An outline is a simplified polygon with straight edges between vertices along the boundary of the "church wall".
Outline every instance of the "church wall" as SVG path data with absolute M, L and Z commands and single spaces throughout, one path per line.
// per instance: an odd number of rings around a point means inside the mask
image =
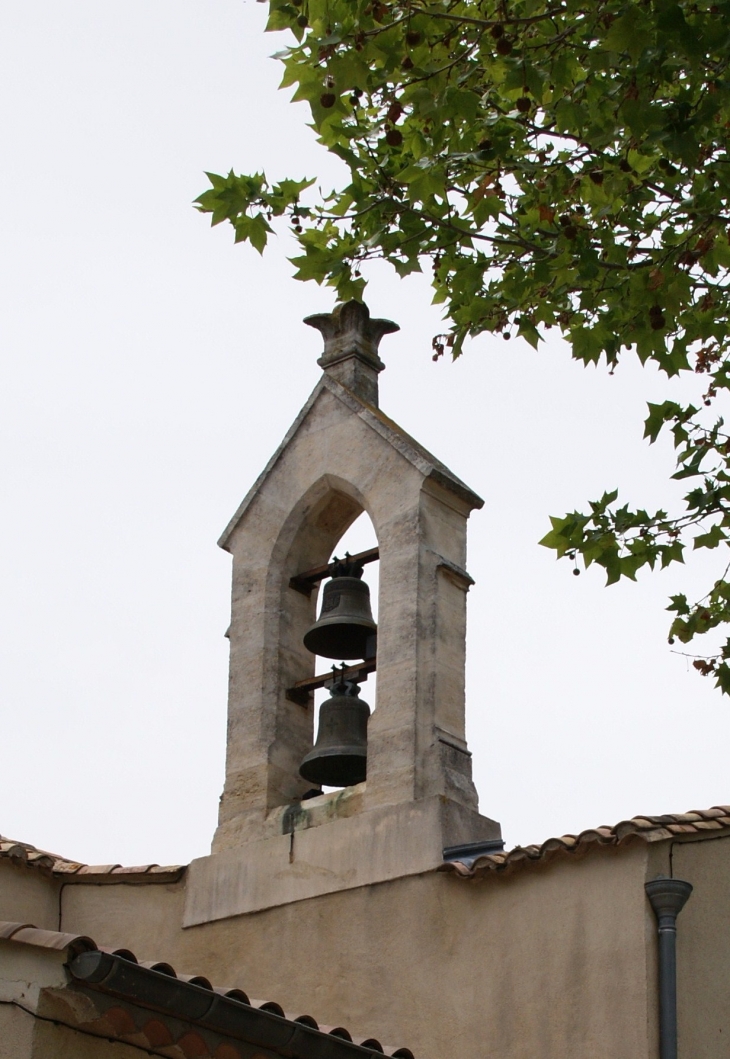
M 168 960 L 182 973 L 206 973 L 216 984 L 241 986 L 254 998 L 278 1000 L 289 1014 L 310 1013 L 323 1024 L 347 1026 L 355 1035 L 376 1036 L 386 1044 L 411 1047 L 418 1059 L 458 1055 L 463 1059 L 626 1059 L 656 1059 L 654 1000 L 656 989 L 651 960 L 654 945 L 653 916 L 644 895 L 648 851 L 643 847 L 599 850 L 579 861 L 566 859 L 506 876 L 470 881 L 435 872 L 332 894 L 181 930 L 182 886 L 68 886 L 64 901 L 64 930 L 85 931 L 101 944 L 130 946 L 141 959 Z
M 26 1052 L 7 1052 L 8 1059 L 39 1059 L 142 1059 L 150 1054 L 146 1048 L 138 1048 L 118 1040 L 107 1040 L 101 1037 L 78 1031 L 70 1027 L 49 1022 L 35 1021 L 32 1051 Z M 0 1058 L 4 1055 L 0 1049 Z
M 692 882 L 694 889 L 678 920 L 678 938 L 677 942 L 679 1051 L 681 1059 L 730 1059 L 730 836 L 717 839 L 673 843 L 671 854 L 673 876 Z
M 28 1059 L 142 1059 L 150 1054 L 147 1048 L 138 1048 L 119 1040 L 108 1040 L 58 1024 L 40 1022 L 36 1025 L 33 1049 Z M 19 1055 L 12 1059 L 22 1059 Z
M 33 1016 L 15 1005 L 4 1001 L 0 1001 L 0 1059 L 31 1059 L 32 1055 L 34 1024 Z
M 182 973 L 197 973 L 197 967 L 191 970 L 179 962 L 184 891 L 183 882 L 167 884 L 73 884 L 64 889 L 61 931 L 90 935 L 99 946 L 129 948 L 134 952 L 140 962 L 149 960 L 170 962 Z M 219 984 L 216 973 L 214 984 Z
M 520 1059 L 624 1059 L 627 1055 L 657 1059 L 656 966 L 656 922 L 642 891 L 645 878 L 671 873 L 692 883 L 694 890 L 678 921 L 678 998 L 681 1059 L 730 1059 L 730 925 L 730 840 L 708 839 L 595 851 L 580 861 L 568 858 L 513 874 L 470 881 L 435 872 L 333 894 L 183 930 L 184 881 L 173 884 L 64 884 L 61 930 L 88 934 L 102 945 L 130 947 L 141 960 L 168 960 L 182 973 L 207 973 L 216 984 L 241 986 L 257 999 L 277 999 L 290 1014 L 312 1013 L 323 1024 L 344 1024 L 356 1034 L 377 1036 L 387 1044 L 411 1046 L 418 1059 L 458 1052 L 465 1057 Z M 0 861 L 0 916 L 58 930 L 59 883 L 34 869 Z M 0 1039 L 20 1057 L 27 1028 L 17 1009 L 0 1004 Z
M 59 914 L 59 893 L 61 884 L 55 879 L 43 873 L 36 867 L 13 863 L 10 859 L 1 859 L 0 864 L 0 920 L 29 923 L 44 929 L 58 930 Z

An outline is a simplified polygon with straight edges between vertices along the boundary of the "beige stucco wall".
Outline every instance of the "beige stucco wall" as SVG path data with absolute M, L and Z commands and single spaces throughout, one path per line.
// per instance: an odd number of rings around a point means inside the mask
M 692 883 L 695 889 L 678 922 L 680 1059 L 730 1059 L 730 838 L 598 849 L 579 860 L 569 856 L 513 874 L 470 881 L 435 872 L 323 896 L 183 930 L 184 884 L 70 884 L 63 888 L 61 929 L 90 935 L 101 945 L 132 947 L 140 959 L 170 961 L 180 972 L 208 974 L 219 985 L 239 985 L 257 999 L 277 999 L 292 1016 L 307 1012 L 325 1024 L 345 1024 L 356 1034 L 411 1047 L 419 1059 L 450 1055 L 478 1059 L 658 1059 L 656 995 L 656 924 L 643 890 L 644 879 L 669 872 Z M 57 884 L 30 869 L 4 869 L 0 874 L 3 916 L 55 926 Z M 2 1011 L 7 1035 L 18 1018 Z
M 18 944 L 0 938 L 0 1059 L 136 1059 L 149 1052 L 72 1029 L 62 1024 L 69 1015 L 83 1010 L 83 1003 L 66 994 L 68 975 L 64 965 L 66 952 L 33 945 Z
M 62 930 L 69 932 L 89 935 L 101 946 L 130 948 L 140 961 L 152 960 L 170 962 L 182 973 L 195 973 L 200 969 L 181 964 L 179 955 L 184 951 L 182 947 L 186 934 L 181 929 L 184 898 L 184 883 L 140 885 L 130 884 L 70 885 L 64 888 Z M 227 984 L 218 981 L 218 975 L 214 984 Z
M 721 839 L 674 843 L 671 847 L 673 876 L 690 881 L 695 889 L 678 920 L 677 958 L 678 962 L 678 1011 L 680 1059 L 730 1059 L 730 836 Z
M 79 1032 L 69 1027 L 40 1022 L 36 1027 L 33 1050 L 30 1059 L 139 1059 L 150 1054 L 147 1049 L 135 1047 L 119 1041 L 109 1041 L 97 1036 Z
M 61 884 L 57 880 L 42 872 L 36 867 L 15 863 L 9 859 L 0 859 L 0 920 L 24 922 L 46 929 L 57 930 L 59 921 L 59 893 Z
M 79 886 L 65 888 L 63 929 L 88 933 L 100 943 L 130 946 L 141 958 L 169 960 L 180 972 L 208 974 L 216 984 L 237 985 L 259 999 L 277 999 L 290 1014 L 310 1013 L 325 1024 L 345 1024 L 356 1035 L 374 1035 L 386 1043 L 411 1047 L 417 1056 L 516 1059 L 655 1059 L 654 990 L 647 941 L 653 939 L 653 923 L 643 892 L 647 858 L 646 846 L 598 851 L 581 860 L 567 859 L 510 876 L 470 882 L 437 872 L 334 894 L 180 931 L 183 886 Z
M 108 1041 L 100 1037 L 82 1033 L 63 1025 L 41 1021 L 16 1006 L 0 1003 L 0 1059 L 137 1059 L 150 1054 L 147 1050 L 134 1047 L 118 1041 Z
M 35 1021 L 33 1017 L 12 1003 L 0 1001 L 0 1059 L 31 1059 L 34 1027 Z

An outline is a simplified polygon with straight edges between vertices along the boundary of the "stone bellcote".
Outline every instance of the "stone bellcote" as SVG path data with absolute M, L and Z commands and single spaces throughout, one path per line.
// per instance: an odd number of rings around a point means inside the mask
M 470 511 L 484 503 L 472 490 L 378 409 L 377 375 L 384 367 L 378 353 L 380 339 L 399 328 L 391 321 L 371 319 L 366 306 L 353 301 L 305 321 L 324 335 L 323 375 L 281 445 L 233 517 L 219 543 L 233 556 L 233 572 L 226 775 L 212 855 L 192 863 L 187 886 L 187 925 L 428 870 L 441 864 L 443 846 L 499 839 L 499 825 L 479 814 L 465 734 L 465 690 L 466 594 L 472 581 L 466 570 L 466 524 Z M 379 543 L 380 573 L 376 702 L 368 727 L 368 774 L 364 784 L 301 801 L 309 786 L 297 772 L 313 741 L 313 706 L 292 701 L 286 690 L 314 675 L 314 659 L 301 640 L 315 616 L 316 593 L 308 596 L 290 585 L 292 577 L 327 563 L 343 533 L 364 510 L 370 517 Z

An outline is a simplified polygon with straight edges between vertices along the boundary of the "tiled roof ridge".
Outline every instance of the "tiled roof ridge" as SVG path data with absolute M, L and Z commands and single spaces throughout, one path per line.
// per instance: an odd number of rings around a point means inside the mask
M 19 922 L 0 921 L 0 939 L 57 951 L 68 951 L 69 961 L 85 952 L 98 952 L 105 953 L 188 984 L 193 985 L 254 1008 L 332 1036 L 393 1059 L 414 1059 L 413 1054 L 407 1047 L 394 1048 L 383 1046 L 376 1038 L 355 1039 L 349 1031 L 340 1025 L 332 1026 L 321 1025 L 309 1014 L 294 1016 L 287 1014 L 277 1002 L 252 999 L 239 987 L 215 986 L 204 976 L 180 974 L 168 963 L 160 961 L 140 961 L 130 949 L 98 946 L 94 940 L 87 936 L 37 928 L 31 924 Z
M 173 875 L 179 877 L 185 871 L 186 865 L 166 865 L 150 864 L 134 866 L 125 866 L 118 864 L 90 865 L 68 859 L 26 843 L 12 840 L 0 835 L 0 859 L 10 859 L 16 862 L 35 867 L 46 873 L 66 878 L 72 877 L 80 881 L 90 875 L 97 883 L 101 877 L 121 877 L 127 880 L 134 877 L 145 876 L 152 881 L 158 877 L 164 877 L 164 881 L 169 881 L 169 877 Z
M 581 854 L 597 846 L 616 846 L 635 837 L 647 842 L 659 841 L 683 835 L 730 829 L 730 805 L 718 805 L 713 807 L 677 814 L 643 815 L 622 821 L 612 826 L 604 825 L 575 834 L 552 837 L 540 844 L 517 846 L 510 850 L 480 855 L 469 863 L 455 859 L 444 862 L 439 870 L 470 878 L 492 872 L 506 873 L 531 863 L 544 862 L 559 854 Z M 180 878 L 186 869 L 185 865 L 162 866 L 155 864 L 126 867 L 118 864 L 89 865 L 67 859 L 25 843 L 12 840 L 0 835 L 0 859 L 10 859 L 29 865 L 66 880 L 98 882 L 104 879 L 124 881 L 143 878 L 148 881 L 170 881 L 171 877 Z
M 518 846 L 510 850 L 480 855 L 470 863 L 457 860 L 446 861 L 439 870 L 453 873 L 463 878 L 472 878 L 494 872 L 507 873 L 532 863 L 549 861 L 554 855 L 566 854 L 579 855 L 599 846 L 615 846 L 636 838 L 649 842 L 659 841 L 692 834 L 703 834 L 709 831 L 730 830 L 730 805 L 721 805 L 701 810 L 692 810 L 687 813 L 638 816 L 611 826 L 604 825 L 578 833 L 549 838 L 539 845 Z

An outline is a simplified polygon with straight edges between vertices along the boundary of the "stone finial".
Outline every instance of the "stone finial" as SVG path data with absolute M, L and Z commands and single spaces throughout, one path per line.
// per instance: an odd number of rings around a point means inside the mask
M 398 331 L 400 326 L 389 320 L 381 319 L 371 319 L 367 306 L 363 303 L 353 300 L 337 305 L 332 313 L 311 315 L 303 322 L 321 331 L 325 344 L 323 354 L 317 362 L 326 372 L 366 401 L 377 406 L 378 402 L 377 374 L 386 367 L 378 356 L 379 343 L 384 335 Z

